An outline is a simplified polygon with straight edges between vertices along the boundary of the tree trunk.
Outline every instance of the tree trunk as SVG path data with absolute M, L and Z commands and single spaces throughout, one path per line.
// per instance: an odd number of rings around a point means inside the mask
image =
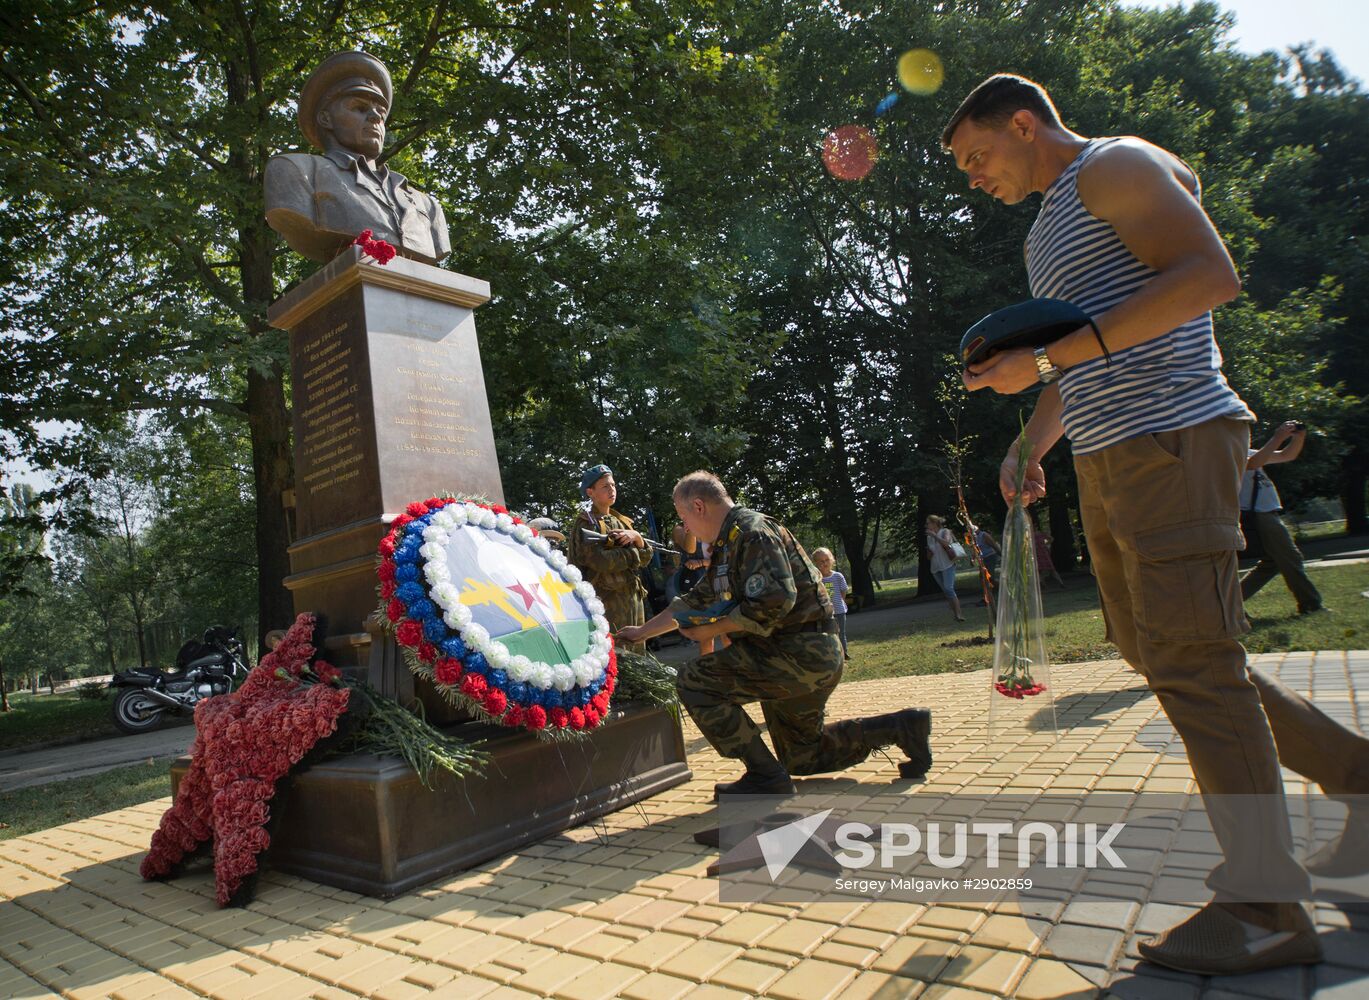
M 6 683 L 4 674 L 3 661 L 0 659 L 0 713 L 7 713 L 11 710 L 8 702 L 6 688 Z
M 256 503 L 255 535 L 258 578 L 258 640 L 262 645 L 269 630 L 290 625 L 294 616 L 292 598 L 282 582 L 289 572 L 289 524 L 283 498 L 293 479 L 289 413 L 284 393 L 282 365 L 274 363 L 264 371 L 254 366 L 248 370 L 245 407 L 250 433 Z M 254 338 L 283 336 L 266 324 L 265 311 L 275 296 L 272 255 L 277 240 L 264 221 L 263 175 L 268 152 L 264 145 L 270 110 L 253 62 L 246 58 L 225 64 L 226 89 L 231 103 L 252 108 L 258 127 L 233 144 L 228 159 L 230 168 L 246 189 L 257 192 L 257 197 L 244 199 L 236 220 L 243 300 L 247 308 L 247 333 Z
M 848 582 L 852 593 L 861 599 L 862 604 L 872 601 L 874 592 L 873 580 L 868 561 L 864 555 L 864 534 L 853 526 L 844 526 L 839 535 L 851 568 L 851 578 Z
M 926 545 L 925 530 L 926 517 L 934 511 L 933 499 L 925 495 L 919 493 L 916 504 L 916 531 L 918 555 L 918 574 L 917 597 L 940 594 L 940 588 L 934 579 L 930 567 L 930 560 Z

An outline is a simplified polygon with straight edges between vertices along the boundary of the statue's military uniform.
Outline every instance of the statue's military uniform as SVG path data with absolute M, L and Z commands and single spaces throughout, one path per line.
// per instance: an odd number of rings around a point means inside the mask
M 764 514 L 737 506 L 730 510 L 713 550 L 708 571 L 691 592 L 676 599 L 671 610 L 678 615 L 696 611 L 723 617 L 743 630 L 731 632 L 732 645 L 686 663 L 678 672 L 677 687 L 681 702 L 712 746 L 724 757 L 741 758 L 761 732 L 741 706 L 759 701 L 778 757 L 790 774 L 804 775 L 843 769 L 864 760 L 873 748 L 857 719 L 824 725 L 825 705 L 842 676 L 843 660 L 831 602 L 817 569 L 788 530 Z
M 594 587 L 605 608 L 605 615 L 614 631 L 626 626 L 644 624 L 645 616 L 643 602 L 646 592 L 640 577 L 641 571 L 653 558 L 649 547 L 613 546 L 609 543 L 586 542 L 581 529 L 606 534 L 619 530 L 635 530 L 631 520 L 612 508 L 604 517 L 596 517 L 591 508 L 577 516 L 569 533 L 567 553 L 569 559 Z M 645 652 L 645 644 L 619 642 L 619 648 L 638 653 Z

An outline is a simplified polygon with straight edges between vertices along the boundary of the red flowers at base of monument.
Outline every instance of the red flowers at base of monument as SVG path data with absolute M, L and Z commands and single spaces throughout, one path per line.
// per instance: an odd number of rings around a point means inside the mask
M 368 229 L 361 232 L 354 241 L 353 245 L 359 246 L 363 253 L 373 258 L 378 265 L 386 265 L 398 254 L 393 246 L 384 240 L 373 239 L 373 231 Z
M 259 855 L 269 846 L 269 806 L 278 782 L 322 739 L 332 734 L 349 703 L 350 689 L 341 685 L 340 671 L 325 663 L 312 663 L 314 615 L 301 614 L 275 649 L 254 668 L 238 692 L 202 700 L 195 708 L 196 735 L 190 769 L 181 783 L 174 805 L 164 814 L 139 871 L 146 880 L 167 877 L 193 853 L 212 839 L 217 901 L 221 907 L 240 900 L 246 879 L 257 871 Z
M 995 690 L 1005 696 L 1018 699 L 1039 694 L 1046 690 L 1045 684 L 1035 683 L 1014 685 L 1003 681 L 997 681 L 994 685 Z

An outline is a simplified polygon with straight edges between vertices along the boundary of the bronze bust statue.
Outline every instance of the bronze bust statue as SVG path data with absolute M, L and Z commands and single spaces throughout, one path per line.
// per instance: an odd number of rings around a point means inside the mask
M 371 230 L 375 238 L 390 242 L 402 256 L 434 265 L 451 252 L 444 212 L 434 197 L 410 187 L 406 178 L 376 161 L 382 150 L 393 91 L 389 70 L 376 58 L 362 52 L 339 52 L 324 60 L 307 80 L 298 103 L 298 123 L 306 139 L 325 154 L 281 154 L 269 158 L 265 175 L 266 219 L 293 250 L 315 261 L 328 263 L 364 230 Z

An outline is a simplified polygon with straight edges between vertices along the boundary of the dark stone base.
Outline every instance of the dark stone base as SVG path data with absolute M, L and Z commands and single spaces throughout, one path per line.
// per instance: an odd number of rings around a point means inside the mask
M 324 884 L 386 899 L 624 807 L 689 780 L 680 725 L 666 710 L 634 708 L 602 725 L 592 737 L 582 741 L 544 742 L 527 733 L 500 733 L 488 750 L 492 758 L 484 776 L 461 782 L 442 772 L 430 792 L 407 765 L 397 759 L 360 754 L 324 761 L 292 776 L 267 859 L 272 867 Z M 173 796 L 191 761 L 185 756 L 172 765 Z M 491 727 L 475 727 L 484 735 Z

